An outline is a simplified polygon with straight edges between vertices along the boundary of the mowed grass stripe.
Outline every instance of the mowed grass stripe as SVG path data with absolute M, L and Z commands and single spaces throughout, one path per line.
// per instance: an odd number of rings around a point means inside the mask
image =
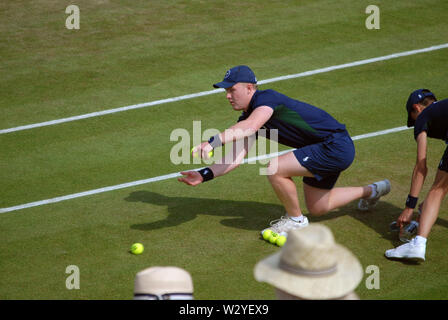
M 179 172 L 164 175 L 135 181 L 112 186 L 105 187 L 82 192 L 38 201 L 0 209 L 0 213 L 5 213 L 48 204 L 69 200 L 106 192 L 122 189 L 165 180 L 181 176 Z M 359 135 L 351 138 L 355 141 L 401 131 L 411 129 L 403 125 L 402 127 L 398 127 L 375 132 Z M 295 149 L 290 149 L 284 151 L 245 159 L 243 163 L 252 163 L 256 161 L 272 158 L 294 150 Z M 200 168 L 194 170 L 200 170 Z
M 80 115 L 48 121 L 26 125 L 0 130 L 0 134 L 10 133 L 25 130 L 54 125 L 69 122 L 121 112 L 163 104 L 201 97 L 225 91 L 222 89 L 214 89 L 216 90 L 205 91 L 181 96 L 137 104 Z M 263 84 L 309 76 L 322 73 L 368 64 L 397 58 L 407 56 L 444 49 L 448 47 L 448 43 L 437 45 L 421 49 L 407 51 L 374 58 L 366 59 L 338 65 L 317 69 L 300 73 L 272 78 L 259 81 L 258 84 Z

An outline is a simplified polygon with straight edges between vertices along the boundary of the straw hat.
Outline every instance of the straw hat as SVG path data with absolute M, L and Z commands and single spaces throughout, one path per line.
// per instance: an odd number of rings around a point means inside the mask
M 184 269 L 176 267 L 166 266 L 168 267 L 151 267 L 138 272 L 136 275 L 134 286 L 134 294 L 141 294 L 160 295 L 176 293 L 179 294 L 193 294 L 193 282 L 190 274 Z
M 351 292 L 357 287 L 363 276 L 362 266 L 358 260 L 347 248 L 335 243 L 332 233 L 328 227 L 320 224 L 311 224 L 307 227 L 302 229 L 296 229 L 289 232 L 287 241 L 280 251 L 258 262 L 254 270 L 254 274 L 257 281 L 266 282 L 279 289 L 303 299 L 333 299 L 342 297 Z

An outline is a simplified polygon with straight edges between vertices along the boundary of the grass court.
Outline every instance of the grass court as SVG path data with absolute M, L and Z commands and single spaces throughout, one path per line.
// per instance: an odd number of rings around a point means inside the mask
M 0 2 L 0 73 L 0 130 L 211 90 L 213 83 L 221 81 L 227 69 L 238 64 L 248 64 L 260 80 L 308 71 L 448 43 L 448 2 L 440 0 L 399 0 L 373 3 L 367 0 L 239 1 L 170 0 L 162 1 L 76 0 L 80 10 L 80 30 L 70 30 L 65 27 L 67 2 L 44 0 L 30 2 L 21 0 Z M 276 299 L 271 286 L 254 281 L 253 268 L 258 261 L 280 249 L 260 239 L 259 232 L 285 212 L 265 177 L 258 174 L 261 164 L 245 164 L 227 175 L 192 189 L 172 178 L 0 214 L 0 299 L 132 299 L 135 274 L 146 267 L 164 265 L 180 266 L 192 273 L 196 299 Z M 233 111 L 222 92 L 199 97 L 70 122 L 0 134 L 0 209 L 202 167 L 203 163 L 174 165 L 170 160 L 170 152 L 175 143 L 169 139 L 172 131 L 181 127 L 192 133 L 193 121 L 201 121 L 202 130 L 213 128 L 223 130 L 236 122 L 240 114 Z M 360 260 L 364 269 L 371 265 L 378 266 L 380 273 L 380 289 L 366 288 L 367 273 L 356 290 L 361 299 L 446 299 L 448 295 L 448 198 L 443 202 L 438 219 L 429 237 L 425 263 L 415 264 L 386 260 L 383 252 L 400 244 L 396 235 L 389 232 L 388 225 L 403 211 L 417 152 L 411 129 L 378 136 L 355 140 L 356 156 L 354 163 L 340 177 L 337 186 L 362 185 L 387 178 L 392 182 L 392 190 L 371 213 L 357 212 L 355 202 L 319 218 L 308 215 L 310 222 L 319 222 L 331 228 L 337 242 L 349 248 Z M 352 136 L 406 126 L 405 103 L 411 91 L 422 87 L 431 89 L 440 100 L 448 97 L 448 48 L 302 77 L 259 85 L 261 90 L 271 88 L 324 109 L 345 125 Z M 430 140 L 428 151 L 429 174 L 420 196 L 422 201 L 433 181 L 438 163 L 446 146 L 441 140 Z M 365 27 L 366 7 L 374 3 L 380 8 L 380 30 L 370 30 Z M 77 265 L 80 271 L 80 290 L 68 290 L 66 267 Z M 128 253 L 133 242 L 141 242 L 146 248 L 139 256 Z M 300 202 L 304 204 L 301 179 L 297 179 Z

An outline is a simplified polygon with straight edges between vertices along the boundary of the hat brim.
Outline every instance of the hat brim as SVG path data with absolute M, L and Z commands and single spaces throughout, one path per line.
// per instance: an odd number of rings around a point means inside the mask
M 279 267 L 281 251 L 278 252 L 258 262 L 254 270 L 254 274 L 256 281 L 265 282 L 292 295 L 305 299 L 317 300 L 324 299 L 334 299 L 343 297 L 356 289 L 363 276 L 363 272 L 362 267 L 358 259 L 347 249 L 341 245 L 335 244 L 335 256 L 338 257 L 336 273 L 326 276 L 302 276 L 283 270 Z
M 221 81 L 223 82 L 221 82 L 214 84 L 213 85 L 214 88 L 222 88 L 226 89 L 231 87 L 235 85 L 237 83 L 233 82 Z

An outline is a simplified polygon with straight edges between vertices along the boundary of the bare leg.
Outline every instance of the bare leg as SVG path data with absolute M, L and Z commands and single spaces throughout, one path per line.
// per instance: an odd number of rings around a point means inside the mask
M 419 224 L 418 235 L 428 239 L 428 237 L 431 229 L 435 222 L 437 218 L 442 201 L 448 192 L 448 172 L 438 170 L 436 175 L 435 180 L 423 204 L 422 211 L 420 217 Z
M 368 197 L 371 195 L 372 191 L 371 187 L 367 186 L 361 187 L 346 187 L 334 188 L 330 190 L 326 189 L 321 189 L 304 184 L 304 188 L 305 198 L 308 210 L 315 215 L 322 215 L 332 210 L 345 205 L 357 199 Z
M 302 215 L 302 212 L 299 203 L 296 185 L 291 177 L 296 176 L 307 176 L 312 177 L 313 175 L 304 167 L 299 163 L 293 153 L 294 152 L 290 152 L 285 154 L 270 162 L 268 169 L 268 178 L 277 196 L 282 203 L 288 215 L 297 217 Z M 275 161 L 277 161 L 276 165 L 274 166 Z
M 313 177 L 313 174 L 300 164 L 292 152 L 290 152 L 277 158 L 278 162 L 276 166 L 270 165 L 268 169 L 269 174 L 268 178 L 276 194 L 284 206 L 288 214 L 292 216 L 298 216 L 302 215 L 299 203 L 296 186 L 291 177 L 296 176 L 302 176 Z M 354 200 L 370 196 L 372 191 L 369 186 L 361 187 L 356 187 L 334 188 L 330 190 L 317 188 L 304 184 L 305 198 L 308 210 L 313 214 L 320 215 L 325 213 L 331 210 L 347 204 Z

